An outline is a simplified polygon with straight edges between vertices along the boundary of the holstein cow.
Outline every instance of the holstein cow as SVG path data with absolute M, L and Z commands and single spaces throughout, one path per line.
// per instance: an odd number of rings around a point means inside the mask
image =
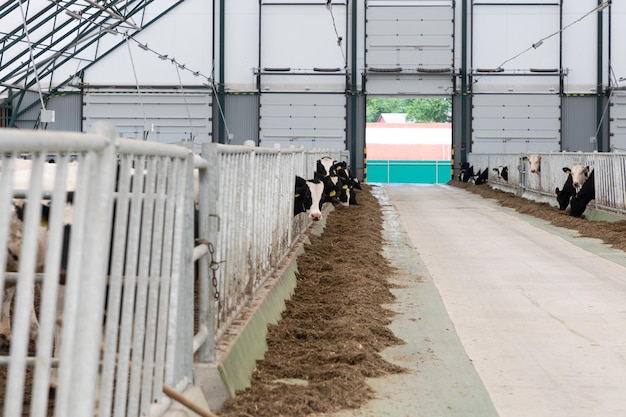
M 319 179 L 330 177 L 336 185 L 339 185 L 340 189 L 340 198 L 339 200 L 342 205 L 357 205 L 354 189 L 362 189 L 359 181 L 351 172 L 345 161 L 337 161 L 329 157 L 321 157 L 317 162 L 316 170 L 314 173 L 314 178 Z
M 335 162 L 332 167 L 331 171 L 334 171 L 338 179 L 336 182 L 341 182 L 341 188 L 340 201 L 342 205 L 357 205 L 355 189 L 361 190 L 362 188 L 358 178 L 353 176 L 350 169 L 345 161 Z M 331 173 L 331 179 L 334 177 Z
M 594 171 L 591 171 L 586 179 L 577 192 L 572 196 L 571 201 L 570 215 L 576 217 L 581 217 L 587 206 L 590 201 L 595 199 L 595 188 Z
M 472 166 L 467 162 L 465 162 L 460 164 L 460 166 L 459 181 L 463 182 L 467 182 L 474 178 L 475 175 L 473 170 L 473 166 Z
M 321 211 L 324 203 L 329 202 L 334 205 L 338 204 L 341 187 L 333 182 L 330 177 L 317 178 L 309 180 L 304 180 L 303 178 L 296 176 L 296 195 L 294 195 L 294 216 L 302 212 L 309 211 L 309 216 L 311 220 L 317 221 L 322 219 L 322 215 Z M 302 187 L 308 188 L 308 191 L 303 189 Z
M 573 185 L 572 175 L 571 174 L 569 168 L 563 168 L 563 171 L 568 174 L 566 181 L 563 186 L 561 190 L 557 187 L 555 190 L 558 204 L 560 210 L 565 210 L 569 205 L 572 197 L 576 191 Z
M 579 164 L 571 166 L 571 169 L 567 167 L 563 168 L 564 172 L 572 174 L 572 183 L 577 192 L 579 191 L 586 180 L 589 174 L 590 169 L 589 166 L 585 166 Z
M 528 162 L 530 166 L 530 172 L 533 173 L 540 174 L 541 162 L 541 156 L 538 154 L 530 154 L 526 156 L 524 156 L 523 161 Z
M 479 185 L 484 184 L 488 182 L 488 168 L 483 169 L 485 170 L 479 170 L 476 176 L 474 183 L 475 185 Z
M 503 180 L 506 182 L 508 182 L 508 167 L 504 166 L 498 166 L 497 168 L 493 168 L 493 171 L 496 172 L 497 176 L 499 180 Z
M 294 205 L 294 216 L 300 213 L 305 212 L 311 208 L 312 202 L 311 190 L 307 184 L 307 180 L 296 175 L 295 182 Z

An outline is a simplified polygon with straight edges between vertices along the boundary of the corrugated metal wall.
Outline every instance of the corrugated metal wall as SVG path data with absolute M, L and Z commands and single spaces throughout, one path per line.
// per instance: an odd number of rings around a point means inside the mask
M 561 144 L 562 150 L 573 152 L 581 151 L 586 152 L 590 152 L 595 150 L 595 144 L 590 142 L 590 138 L 595 136 L 596 104 L 596 96 L 566 96 L 562 98 L 562 127 Z
M 54 96 L 48 100 L 47 109 L 55 111 L 55 122 L 47 124 L 47 130 L 62 131 L 69 131 L 78 132 L 82 131 L 82 95 L 77 91 L 76 93 L 66 93 Z
M 366 100 L 366 96 L 360 95 L 355 97 L 355 109 L 352 108 L 352 101 L 350 96 L 347 101 L 347 138 L 348 142 L 351 140 L 353 127 L 352 124 L 352 117 L 356 118 L 355 124 L 356 146 L 351 153 L 351 159 L 349 162 L 354 174 L 360 178 L 364 178 L 365 161 L 366 153 L 365 144 L 366 114 L 365 110 Z M 349 142 L 346 149 L 351 149 Z
M 226 96 L 224 113 L 228 130 L 234 136 L 230 143 L 231 145 L 241 145 L 247 140 L 253 140 L 258 144 L 259 129 L 258 110 L 258 105 L 259 99 L 257 94 L 234 94 Z M 222 120 L 215 119 L 216 124 Z

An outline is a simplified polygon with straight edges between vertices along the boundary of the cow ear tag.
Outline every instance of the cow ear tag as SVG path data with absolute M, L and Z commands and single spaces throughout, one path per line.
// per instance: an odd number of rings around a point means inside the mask
M 329 197 L 334 197 L 336 195 L 336 191 L 335 190 L 331 190 L 333 191 L 330 191 L 329 195 L 331 196 Z
M 348 189 L 348 185 L 343 185 L 342 188 L 344 189 Z
M 300 194 L 298 193 L 297 192 L 294 196 L 295 198 L 300 197 Z
M 337 166 L 336 169 L 337 171 L 342 170 L 342 167 L 341 166 Z

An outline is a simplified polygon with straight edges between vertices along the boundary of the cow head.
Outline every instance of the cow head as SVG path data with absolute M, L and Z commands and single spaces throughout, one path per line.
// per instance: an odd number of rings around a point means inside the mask
M 333 165 L 336 161 L 329 157 L 323 157 L 318 159 L 315 173 L 314 178 L 321 178 L 325 176 L 331 175 L 331 170 Z
M 589 172 L 589 166 L 585 166 L 578 164 L 571 166 L 571 168 L 565 166 L 562 170 L 566 173 L 572 175 L 572 184 L 576 191 L 579 191 L 582 186 L 586 180 L 588 176 Z
M 533 173 L 539 174 L 540 173 L 541 163 L 541 156 L 538 154 L 532 154 L 525 156 L 523 159 L 524 161 L 529 163 L 530 167 L 530 172 Z
M 493 171 L 496 172 L 497 175 L 499 180 L 503 180 L 508 182 L 508 167 L 504 166 L 500 166 L 496 168 L 493 168 Z

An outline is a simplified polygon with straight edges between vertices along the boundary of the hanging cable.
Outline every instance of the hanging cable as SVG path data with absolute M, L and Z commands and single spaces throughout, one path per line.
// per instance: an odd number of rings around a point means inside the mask
M 331 17 L 334 30 L 337 39 L 337 43 L 340 49 L 342 55 L 344 66 L 344 68 L 347 68 L 347 61 L 342 44 L 343 38 L 339 35 L 336 24 L 334 15 L 332 9 L 332 0 L 326 0 L 326 8 L 329 12 Z
M 22 0 L 19 0 L 20 11 L 23 23 L 24 32 L 26 36 L 29 52 L 30 59 L 34 74 L 36 79 L 37 87 L 39 95 L 40 102 L 43 110 L 46 110 L 41 88 L 41 84 L 36 66 L 32 49 L 32 43 L 31 43 L 26 20 L 25 15 L 22 4 Z
M 501 69 L 505 64 L 511 61 L 528 52 L 533 49 L 536 49 L 542 45 L 544 41 L 549 39 L 561 33 L 570 27 L 577 23 L 578 23 L 588 16 L 595 12 L 601 11 L 611 5 L 611 0 L 607 0 L 577 19 L 565 26 L 561 29 L 551 34 L 540 39 L 529 47 L 516 55 L 506 60 L 496 68 Z
M 183 86 L 182 81 L 179 70 L 180 64 L 176 64 L 173 60 L 172 62 L 175 66 L 179 83 L 180 89 L 182 94 L 186 109 L 188 119 L 190 128 L 190 136 L 191 142 L 194 142 L 195 138 L 194 132 L 193 129 L 193 125 L 189 109 L 189 105 L 187 101 Z M 184 64 L 183 67 L 184 69 Z
M 144 121 L 143 136 L 143 141 L 147 140 L 149 132 L 147 129 L 147 120 L 143 100 L 137 76 L 133 58 L 132 53 L 130 47 L 129 39 L 128 35 L 125 35 L 127 45 L 129 53 L 132 68 L 136 84 L 136 88 L 137 90 Z

